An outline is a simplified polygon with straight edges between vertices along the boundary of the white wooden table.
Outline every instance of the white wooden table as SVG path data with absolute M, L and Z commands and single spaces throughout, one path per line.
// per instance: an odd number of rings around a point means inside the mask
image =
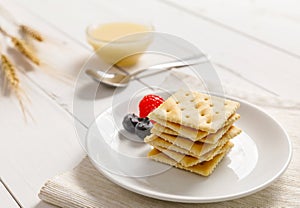
M 253 1 L 190 0 L 186 1 L 170 0 L 139 1 L 135 0 L 124 1 L 120 0 L 68 0 L 63 1 L 55 0 L 50 1 L 28 0 L 1 0 L 0 4 L 12 11 L 17 19 L 38 29 L 49 36 L 53 44 L 43 48 L 42 53 L 44 58 L 59 69 L 75 77 L 87 57 L 92 53 L 85 40 L 85 27 L 91 23 L 119 19 L 132 19 L 136 18 L 149 20 L 154 24 L 157 31 L 173 34 L 186 39 L 209 54 L 223 83 L 262 95 L 272 95 L 296 100 L 300 100 L 300 70 L 300 14 L 299 10 L 300 2 L 296 0 L 280 0 L 275 2 L 270 0 Z M 21 78 L 32 101 L 31 107 L 33 116 L 37 122 L 25 124 L 18 110 L 18 106 L 15 99 L 0 98 L 0 124 L 1 128 L 0 141 L 0 207 L 35 207 L 44 208 L 53 206 L 40 201 L 37 195 L 41 187 L 46 180 L 73 167 L 80 161 L 84 154 L 77 140 L 72 113 L 73 88 L 45 75 L 37 70 Z M 110 97 L 96 99 L 97 111 L 102 112 L 110 103 Z

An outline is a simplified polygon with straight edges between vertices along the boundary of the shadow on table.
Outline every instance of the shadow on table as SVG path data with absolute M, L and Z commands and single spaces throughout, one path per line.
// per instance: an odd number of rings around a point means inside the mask
M 116 91 L 115 89 L 117 88 L 107 86 L 103 84 L 100 84 L 96 82 L 91 80 L 90 83 L 87 83 L 79 87 L 78 87 L 76 95 L 79 98 L 85 100 L 97 100 L 112 96 L 113 94 L 117 92 L 117 93 L 121 91 L 122 90 Z M 95 93 L 96 90 L 96 95 Z

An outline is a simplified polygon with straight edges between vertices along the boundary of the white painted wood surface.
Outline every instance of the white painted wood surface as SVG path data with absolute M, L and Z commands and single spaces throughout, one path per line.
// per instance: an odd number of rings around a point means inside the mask
M 246 1 L 232 0 L 227 1 L 217 0 L 205 1 L 207 0 L 189 0 L 185 1 L 175 0 L 165 0 L 164 2 L 175 7 L 185 8 L 186 12 L 193 13 L 193 15 L 219 25 L 230 30 L 242 34 L 250 39 L 263 42 L 265 44 L 275 48 L 293 56 L 299 57 L 300 53 L 299 44 L 300 44 L 300 40 L 297 40 L 300 34 L 300 15 L 299 11 L 300 3 L 296 0 L 279 1 L 269 0 Z
M 184 38 L 211 55 L 217 71 L 223 83 L 233 87 L 239 86 L 244 91 L 254 92 L 260 95 L 267 95 L 278 94 L 279 96 L 300 99 L 298 91 L 300 87 L 299 76 L 300 60 L 297 56 L 300 52 L 298 15 L 296 6 L 298 2 L 287 2 L 282 0 L 275 4 L 268 0 L 261 2 L 253 1 L 243 4 L 233 0 L 225 5 L 217 1 L 180 1 L 164 2 L 158 1 L 86 0 L 60 1 L 16 0 L 18 1 L 1 0 L 0 4 L 14 12 L 16 18 L 39 29 L 49 37 L 49 42 L 40 47 L 41 53 L 45 59 L 60 70 L 76 76 L 82 65 L 91 52 L 85 41 L 85 29 L 88 24 L 110 20 L 130 19 L 139 18 L 153 23 L 157 31 L 170 33 Z M 38 72 L 30 72 L 27 77 L 21 76 L 23 82 L 32 101 L 31 111 L 37 122 L 25 124 L 21 118 L 16 100 L 0 97 L 0 124 L 1 128 L 0 145 L 0 176 L 9 186 L 11 190 L 24 207 L 52 207 L 38 200 L 37 193 L 44 182 L 55 175 L 70 169 L 78 163 L 84 154 L 77 140 L 73 125 L 72 110 L 73 88 L 45 75 Z M 98 97 L 96 101 L 97 114 L 111 104 L 111 97 Z M 202 16 L 218 21 L 220 25 L 191 13 L 189 9 Z M 0 201 L 0 207 L 10 207 L 9 202 Z M 87 125 L 90 121 L 82 117 L 82 122 Z M 243 33 L 226 28 L 227 25 Z M 233 9 L 240 12 L 233 14 Z M 276 47 L 271 46 L 265 43 L 270 43 Z M 285 49 L 279 51 L 277 47 Z M 280 3 L 286 6 L 281 8 Z M 286 32 L 281 32 L 283 27 Z M 253 6 L 249 9 L 248 4 Z
M 0 202 L 2 206 L 12 208 L 17 208 L 19 207 L 17 203 L 14 200 L 5 187 L 1 182 L 0 184 Z

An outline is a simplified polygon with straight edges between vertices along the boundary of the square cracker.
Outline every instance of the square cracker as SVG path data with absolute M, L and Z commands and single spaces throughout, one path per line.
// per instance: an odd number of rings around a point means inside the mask
M 156 135 L 153 134 L 149 136 L 148 135 L 149 141 L 147 141 L 148 144 L 154 147 L 159 147 L 171 150 L 185 155 L 189 155 L 198 158 L 202 157 L 201 156 L 193 154 L 193 153 L 189 151 L 178 146 L 174 145 L 171 143 L 160 138 Z
M 151 134 L 153 135 L 147 136 L 144 140 L 145 142 L 153 146 L 158 146 L 162 147 L 179 152 L 183 154 L 189 155 L 198 158 L 217 147 L 218 146 L 223 145 L 236 136 L 241 133 L 240 129 L 234 126 L 231 126 L 229 130 L 220 138 L 218 142 L 214 144 L 210 144 L 201 142 L 193 142 L 190 140 L 182 137 L 178 137 L 162 133 L 159 135 Z M 187 150 L 185 151 L 181 151 L 181 149 Z M 179 147 L 181 148 L 176 148 Z
M 195 92 L 183 90 L 180 90 L 171 96 L 157 108 L 149 114 L 149 118 L 155 120 L 155 118 L 172 122 L 185 126 L 212 133 L 214 133 L 223 126 L 226 121 L 236 111 L 240 104 L 237 102 L 225 99 L 220 97 L 212 96 L 198 92 Z
M 213 172 L 216 167 L 229 151 L 232 148 L 230 148 L 226 151 L 217 155 L 212 159 L 208 161 L 202 162 L 196 165 L 189 167 L 185 167 L 178 163 L 174 160 L 158 150 L 154 148 L 148 153 L 148 157 L 156 161 L 163 163 L 168 164 L 177 168 L 185 170 L 204 176 L 208 176 Z
M 202 162 L 211 160 L 212 159 L 217 155 L 222 153 L 233 147 L 233 143 L 231 143 L 230 141 L 223 145 L 221 145 L 219 146 L 205 154 L 198 158 L 187 155 L 186 155 L 170 150 L 158 146 L 154 146 L 154 148 L 158 150 L 174 160 L 181 165 L 185 167 L 190 167 Z
M 189 139 L 193 141 L 199 141 L 207 143 L 216 143 L 219 138 L 221 138 L 214 134 L 216 134 L 220 135 L 221 134 L 223 135 L 229 128 L 232 124 L 240 118 L 240 115 L 236 113 L 229 117 L 229 119 L 225 122 L 225 126 L 220 129 L 215 133 L 210 134 L 207 132 L 184 126 L 179 126 L 181 125 L 172 122 L 166 121 L 164 121 L 160 119 L 155 118 L 154 120 L 157 122 L 153 127 L 152 134 L 154 131 L 157 132 L 165 133 L 169 134 L 184 137 Z

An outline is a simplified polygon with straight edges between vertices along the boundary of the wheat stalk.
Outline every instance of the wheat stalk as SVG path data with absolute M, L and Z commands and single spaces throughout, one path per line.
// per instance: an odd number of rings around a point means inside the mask
M 10 37 L 14 45 L 17 50 L 21 53 L 27 58 L 35 64 L 38 65 L 40 65 L 40 60 L 34 53 L 27 44 L 23 41 L 13 36 Z
M 20 86 L 20 81 L 17 74 L 16 69 L 12 62 L 6 55 L 2 54 L 1 55 L 1 68 L 4 74 L 4 81 L 7 85 L 11 91 L 13 91 L 15 95 L 18 100 L 22 112 L 24 116 L 25 121 L 27 121 L 27 114 L 34 122 L 34 120 L 31 114 L 26 108 L 23 101 L 23 95 L 30 103 L 30 99 L 22 89 Z
M 1 59 L 2 69 L 5 75 L 5 76 L 12 88 L 13 89 L 17 92 L 19 91 L 19 79 L 16 73 L 16 70 L 14 66 L 8 57 L 2 54 L 1 55 Z
M 20 81 L 17 75 L 15 66 L 13 64 L 9 58 L 6 55 L 2 54 L 1 55 L 1 68 L 4 74 L 4 79 L 7 84 L 10 88 L 15 94 L 17 98 L 21 108 L 23 114 L 26 121 L 26 112 L 29 113 L 26 109 L 22 99 L 22 91 L 20 87 Z
M 25 34 L 26 34 L 36 40 L 40 42 L 42 42 L 44 39 L 40 32 L 30 27 L 31 26 L 24 25 L 20 24 L 22 25 L 19 25 L 19 27 L 22 33 L 23 32 Z
M 28 59 L 32 62 L 37 65 L 40 65 L 40 60 L 34 53 L 31 49 L 25 42 L 20 39 L 16 38 L 18 37 L 13 36 L 8 33 L 1 27 L 0 28 L 0 32 L 4 34 L 4 35 L 9 37 L 17 50 L 22 54 Z

